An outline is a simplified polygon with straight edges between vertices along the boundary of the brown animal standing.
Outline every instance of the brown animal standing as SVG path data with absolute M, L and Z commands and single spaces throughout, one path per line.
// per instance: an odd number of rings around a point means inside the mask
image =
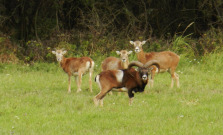
M 171 81 L 171 88 L 172 88 L 174 84 L 174 80 L 176 81 L 177 87 L 180 87 L 179 80 L 179 76 L 175 71 L 179 62 L 180 58 L 178 55 L 170 51 L 156 52 L 144 53 L 142 46 L 147 42 L 145 41 L 130 41 L 130 44 L 134 45 L 135 49 L 135 51 L 137 54 L 137 58 L 139 62 L 145 63 L 152 60 L 158 60 L 160 65 L 160 72 L 163 72 L 168 71 L 171 75 L 172 80 Z M 156 71 L 156 67 L 154 66 L 153 65 L 153 70 L 151 72 L 151 86 L 153 86 L 154 74 L 155 76 Z
M 66 54 L 67 51 L 63 49 L 58 49 L 60 50 L 52 51 L 52 53 L 56 55 L 57 60 L 60 64 L 62 68 L 68 75 L 68 93 L 72 92 L 71 91 L 71 76 L 73 75 L 75 77 L 78 89 L 77 88 L 77 92 L 79 92 L 81 91 L 82 75 L 88 71 L 89 71 L 89 82 L 90 92 L 92 92 L 92 78 L 94 65 L 94 61 L 91 58 L 87 57 L 73 58 L 75 57 L 67 58 L 66 58 L 62 55 Z
M 117 54 L 120 55 L 120 58 L 113 57 L 109 57 L 105 59 L 102 63 L 101 68 L 102 66 L 102 71 L 109 70 L 125 69 L 129 68 L 128 67 L 129 62 L 128 55 L 129 55 L 133 52 L 132 51 L 122 50 L 120 51 L 116 51 Z
M 133 52 L 132 51 L 122 50 L 120 51 L 116 51 L 117 54 L 120 55 L 120 58 L 113 57 L 109 57 L 107 58 L 103 61 L 101 66 L 102 70 L 102 71 L 109 70 L 127 69 L 129 64 L 129 60 L 128 55 L 129 55 Z M 111 90 L 109 93 L 110 94 L 112 94 Z M 119 94 L 120 96 L 120 93 Z
M 100 92 L 94 98 L 94 102 L 97 107 L 100 101 L 100 105 L 103 106 L 103 99 L 109 91 L 116 91 L 123 92 L 127 92 L 129 97 L 129 105 L 131 105 L 133 101 L 134 93 L 132 92 L 143 92 L 148 80 L 148 71 L 151 69 L 147 68 L 154 64 L 158 66 L 156 67 L 159 67 L 159 61 L 153 60 L 145 64 L 143 64 L 137 61 L 134 61 L 129 64 L 128 69 L 120 70 L 109 70 L 103 71 L 98 75 L 95 78 L 95 80 L 98 84 L 100 88 Z M 139 67 L 138 71 L 131 67 L 135 66 Z

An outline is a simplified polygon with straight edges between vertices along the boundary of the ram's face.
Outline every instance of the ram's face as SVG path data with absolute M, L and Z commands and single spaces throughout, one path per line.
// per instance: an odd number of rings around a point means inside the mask
M 148 68 L 139 68 L 139 70 L 140 76 L 143 81 L 147 81 L 148 79 L 148 70 L 149 72 Z

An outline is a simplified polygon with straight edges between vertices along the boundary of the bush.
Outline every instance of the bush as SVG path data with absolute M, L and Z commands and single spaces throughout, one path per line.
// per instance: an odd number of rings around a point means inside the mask
M 209 53 L 213 52 L 218 49 L 222 47 L 223 47 L 223 34 L 222 29 L 216 29 L 212 28 L 212 29 L 204 33 L 199 39 L 197 45 L 197 47 L 199 50 L 200 55 L 205 55 Z
M 0 63 L 18 63 L 19 60 L 18 59 L 16 55 L 17 48 L 16 45 L 12 44 L 12 43 L 9 38 L 10 37 L 8 37 L 4 35 L 0 35 L 0 47 L 1 45 L 0 50 Z

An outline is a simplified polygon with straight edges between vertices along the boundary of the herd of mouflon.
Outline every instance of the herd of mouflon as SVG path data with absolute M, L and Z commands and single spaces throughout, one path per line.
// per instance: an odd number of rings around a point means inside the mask
M 128 56 L 133 52 L 125 50 L 116 51 L 117 55 L 120 55 L 120 58 L 112 57 L 108 57 L 102 61 L 101 68 L 101 72 L 95 77 L 95 81 L 98 85 L 101 91 L 95 96 L 93 100 L 95 105 L 98 106 L 98 105 L 103 106 L 103 100 L 106 94 L 112 91 L 123 92 L 127 92 L 129 97 L 129 105 L 132 105 L 134 93 L 139 92 L 143 92 L 147 83 L 150 87 L 154 87 L 153 86 L 154 77 L 156 73 L 168 71 L 171 76 L 171 83 L 170 87 L 172 88 L 174 84 L 174 81 L 176 81 L 176 86 L 180 88 L 179 79 L 179 75 L 175 71 L 179 62 L 180 58 L 176 53 L 169 51 L 155 52 L 151 52 L 147 53 L 143 51 L 142 47 L 147 41 L 129 41 L 134 47 L 135 52 L 137 56 L 137 61 L 129 62 Z M 81 92 L 82 75 L 87 72 L 89 73 L 89 88 L 92 93 L 92 78 L 94 67 L 94 61 L 89 57 L 80 57 L 76 58 L 76 57 L 65 58 L 64 55 L 67 51 L 63 49 L 55 49 L 52 53 L 56 55 L 56 58 L 63 70 L 67 73 L 68 77 L 68 93 L 72 92 L 71 91 L 71 76 L 74 76 L 77 84 L 77 92 Z M 136 69 L 132 67 L 139 67 Z

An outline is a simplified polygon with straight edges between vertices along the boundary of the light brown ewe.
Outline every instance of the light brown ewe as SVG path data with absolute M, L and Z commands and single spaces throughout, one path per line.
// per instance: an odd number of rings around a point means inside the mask
M 113 57 L 109 57 L 107 58 L 103 61 L 101 66 L 102 70 L 102 71 L 109 70 L 125 69 L 129 68 L 128 67 L 129 62 L 128 55 L 129 55 L 133 52 L 132 51 L 122 50 L 120 51 L 116 51 L 117 54 L 120 55 L 120 58 Z
M 137 54 L 137 58 L 139 62 L 145 63 L 152 60 L 158 60 L 160 65 L 160 70 L 161 72 L 168 71 L 171 75 L 172 80 L 171 81 L 171 88 L 172 88 L 174 84 L 174 80 L 176 81 L 177 87 L 180 87 L 179 80 L 179 76 L 175 71 L 179 62 L 180 58 L 178 55 L 173 52 L 170 51 L 156 52 L 145 53 L 142 48 L 142 46 L 147 42 L 145 41 L 130 41 L 131 44 L 134 45 L 135 49 L 135 51 Z M 152 67 L 154 68 L 151 72 L 151 86 L 153 86 L 153 82 L 155 73 L 156 71 L 156 67 Z
M 52 51 L 52 53 L 56 55 L 57 60 L 60 64 L 62 68 L 68 75 L 68 93 L 72 92 L 71 91 L 71 76 L 73 75 L 75 77 L 78 89 L 77 88 L 77 92 L 79 92 L 81 91 L 82 75 L 88 71 L 89 71 L 89 82 L 90 92 L 92 92 L 92 78 L 94 65 L 94 61 L 91 58 L 87 57 L 73 58 L 75 57 L 67 58 L 66 58 L 62 55 L 66 54 L 67 51 L 63 49 L 58 49 L 60 50 Z

